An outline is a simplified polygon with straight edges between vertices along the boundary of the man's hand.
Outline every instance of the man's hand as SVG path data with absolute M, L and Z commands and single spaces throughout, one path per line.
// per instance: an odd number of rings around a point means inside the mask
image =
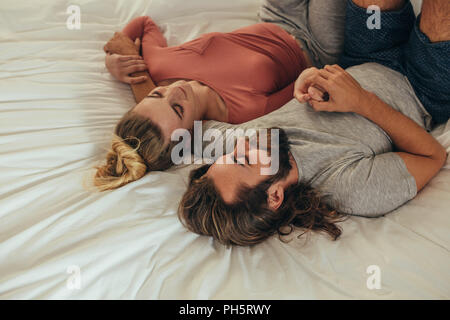
M 111 54 L 107 53 L 105 60 L 105 64 L 108 70 L 113 76 L 113 77 L 122 82 L 130 84 L 135 84 L 143 82 L 148 78 L 145 76 L 133 77 L 129 74 L 140 71 L 144 71 L 148 69 L 142 57 L 137 55 L 127 55 Z
M 352 76 L 338 65 L 331 66 L 327 65 L 322 69 L 310 68 L 306 74 L 301 74 L 295 85 L 296 90 L 294 96 L 301 102 L 308 101 L 315 111 L 337 112 L 350 112 L 361 113 L 364 111 L 367 93 Z M 317 99 L 311 99 L 310 89 L 312 85 L 322 92 L 327 92 L 329 97 L 329 101 L 317 101 Z
M 320 101 L 324 101 L 323 97 L 325 92 L 320 87 L 316 86 L 310 81 L 308 80 L 314 73 L 318 71 L 318 69 L 314 67 L 306 69 L 302 72 L 298 78 L 295 83 L 294 92 L 294 97 L 299 101 L 303 103 L 312 100 Z

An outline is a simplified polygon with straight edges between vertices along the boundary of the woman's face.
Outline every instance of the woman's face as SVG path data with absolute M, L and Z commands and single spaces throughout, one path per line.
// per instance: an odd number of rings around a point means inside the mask
M 192 129 L 196 114 L 196 107 L 198 104 L 198 98 L 192 86 L 192 82 L 181 80 L 173 83 L 167 86 L 163 86 L 157 87 L 150 92 L 147 97 L 134 107 L 133 111 L 139 114 L 147 117 L 155 123 L 159 125 L 166 140 L 170 142 L 170 137 L 173 131 L 179 128 Z

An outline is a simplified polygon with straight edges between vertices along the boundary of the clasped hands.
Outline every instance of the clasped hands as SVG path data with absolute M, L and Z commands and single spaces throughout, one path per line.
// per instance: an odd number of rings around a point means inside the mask
M 140 55 L 141 42 L 138 37 L 134 42 L 126 35 L 121 32 L 116 32 L 112 38 L 107 43 L 104 47 L 104 50 L 107 54 L 105 60 L 106 67 L 109 71 L 117 80 L 130 84 L 136 101 L 138 103 L 146 97 L 150 91 L 154 89 L 155 85 L 151 78 L 144 60 Z
M 105 59 L 105 64 L 108 70 L 114 78 L 122 82 L 130 84 L 135 84 L 143 82 L 148 78 L 145 76 L 132 76 L 131 74 L 141 71 L 146 71 L 148 69 L 142 57 L 138 54 L 140 49 L 140 40 L 141 39 L 137 38 L 134 43 L 136 50 L 137 54 L 120 54 L 107 52 Z
M 367 104 L 367 96 L 368 92 L 362 88 L 359 84 L 351 75 L 338 65 L 326 65 L 323 69 L 319 69 L 312 67 L 304 70 L 295 82 L 294 96 L 298 101 L 303 103 L 308 102 L 315 111 L 336 112 L 351 112 L 360 113 Z

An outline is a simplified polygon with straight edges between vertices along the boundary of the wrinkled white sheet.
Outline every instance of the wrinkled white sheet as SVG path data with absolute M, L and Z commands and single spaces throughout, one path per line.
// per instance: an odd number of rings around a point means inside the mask
M 92 194 L 83 189 L 82 180 L 105 155 L 115 123 L 134 102 L 129 86 L 113 80 L 104 67 L 102 47 L 116 29 L 120 29 L 133 17 L 148 14 L 160 25 L 170 45 L 192 39 L 204 32 L 227 31 L 256 22 L 257 0 L 213 1 L 209 0 L 77 1 L 81 9 L 81 30 L 67 30 L 66 25 L 68 1 L 47 1 L 1 0 L 0 8 L 0 298 L 5 299 L 134 299 L 326 299 L 349 298 L 375 299 L 410 298 L 450 298 L 450 161 L 416 198 L 386 217 L 377 219 L 352 218 L 342 224 L 344 231 L 342 238 L 334 243 L 318 233 L 286 244 L 275 238 L 253 248 L 225 248 L 185 230 L 178 221 L 176 214 L 177 203 L 185 189 L 188 167 L 149 175 L 110 193 Z M 369 275 L 365 272 L 370 265 L 378 265 L 381 272 L 381 289 L 369 290 L 366 285 Z M 450 122 L 432 132 L 450 152 Z M 68 273 L 72 265 L 80 268 L 80 289 L 73 288 L 77 273 Z

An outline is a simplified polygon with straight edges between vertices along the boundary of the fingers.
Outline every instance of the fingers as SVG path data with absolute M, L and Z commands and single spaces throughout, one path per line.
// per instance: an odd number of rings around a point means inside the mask
M 144 71 L 147 70 L 147 66 L 144 64 L 140 64 L 138 65 L 134 65 L 124 68 L 124 73 L 126 73 L 128 75 L 132 73 L 140 71 Z
M 145 62 L 143 60 L 139 60 L 135 59 L 137 60 L 130 60 L 122 62 L 119 64 L 123 67 L 128 67 L 134 65 L 142 65 L 146 66 Z
M 327 74 L 318 69 L 318 71 L 305 77 L 297 84 L 296 91 L 300 93 L 306 93 L 308 92 L 308 88 L 313 85 L 318 85 L 322 87 L 326 84 L 327 76 Z
M 333 73 L 328 70 L 324 69 L 320 69 L 319 72 L 319 73 L 322 77 L 323 78 L 328 80 L 333 74 Z
M 147 77 L 143 76 L 137 77 L 132 77 L 128 76 L 124 78 L 124 82 L 128 83 L 129 84 L 136 84 L 141 83 L 147 80 Z
M 334 109 L 331 108 L 333 107 L 331 103 L 330 102 L 320 101 L 310 100 L 312 101 L 309 101 L 310 104 L 315 111 L 325 111 L 330 112 Z
M 307 79 L 306 83 L 308 83 L 308 87 L 312 85 L 317 85 L 325 90 L 322 91 L 327 91 L 328 86 L 328 82 L 329 74 L 325 72 L 321 72 L 324 70 L 319 70 L 322 71 L 314 75 Z
M 310 86 L 308 89 L 308 93 L 311 98 L 317 101 L 323 101 L 323 97 L 324 93 L 321 89 L 314 86 Z
M 299 77 L 295 84 L 294 93 L 294 97 L 298 99 L 301 102 L 305 102 L 311 99 L 318 101 L 329 101 L 329 95 L 328 93 L 330 88 L 338 77 L 344 70 L 340 66 L 336 65 L 327 65 L 322 69 L 318 69 L 313 67 L 305 70 Z
M 299 102 L 304 103 L 310 100 L 311 98 L 309 94 L 304 94 L 296 92 L 295 94 L 294 92 L 294 96 Z
M 325 64 L 324 69 L 327 71 L 333 74 L 338 73 L 336 72 L 344 71 L 344 69 L 342 69 L 339 65 L 335 64 L 336 65 L 326 65 Z
M 317 71 L 301 79 L 297 80 L 295 85 L 294 92 L 294 96 L 299 102 L 303 103 L 308 101 L 311 99 L 320 100 L 326 90 L 322 90 L 320 84 L 324 84 L 327 80 Z
M 119 57 L 119 61 L 120 61 L 124 62 L 122 61 L 137 60 L 143 60 L 143 58 L 141 56 L 137 55 L 124 55 Z
M 342 67 L 336 64 L 332 66 L 335 70 L 341 71 L 345 71 Z
M 325 70 L 330 73 L 333 74 L 337 72 L 338 70 L 333 66 L 335 65 L 325 65 L 324 67 L 324 71 Z
M 312 86 L 308 88 L 308 92 L 304 94 L 299 92 L 294 92 L 294 96 L 299 102 L 303 103 L 307 102 L 311 100 L 320 101 L 328 101 L 328 99 L 323 98 L 328 95 L 328 93 L 323 91 L 319 88 Z

